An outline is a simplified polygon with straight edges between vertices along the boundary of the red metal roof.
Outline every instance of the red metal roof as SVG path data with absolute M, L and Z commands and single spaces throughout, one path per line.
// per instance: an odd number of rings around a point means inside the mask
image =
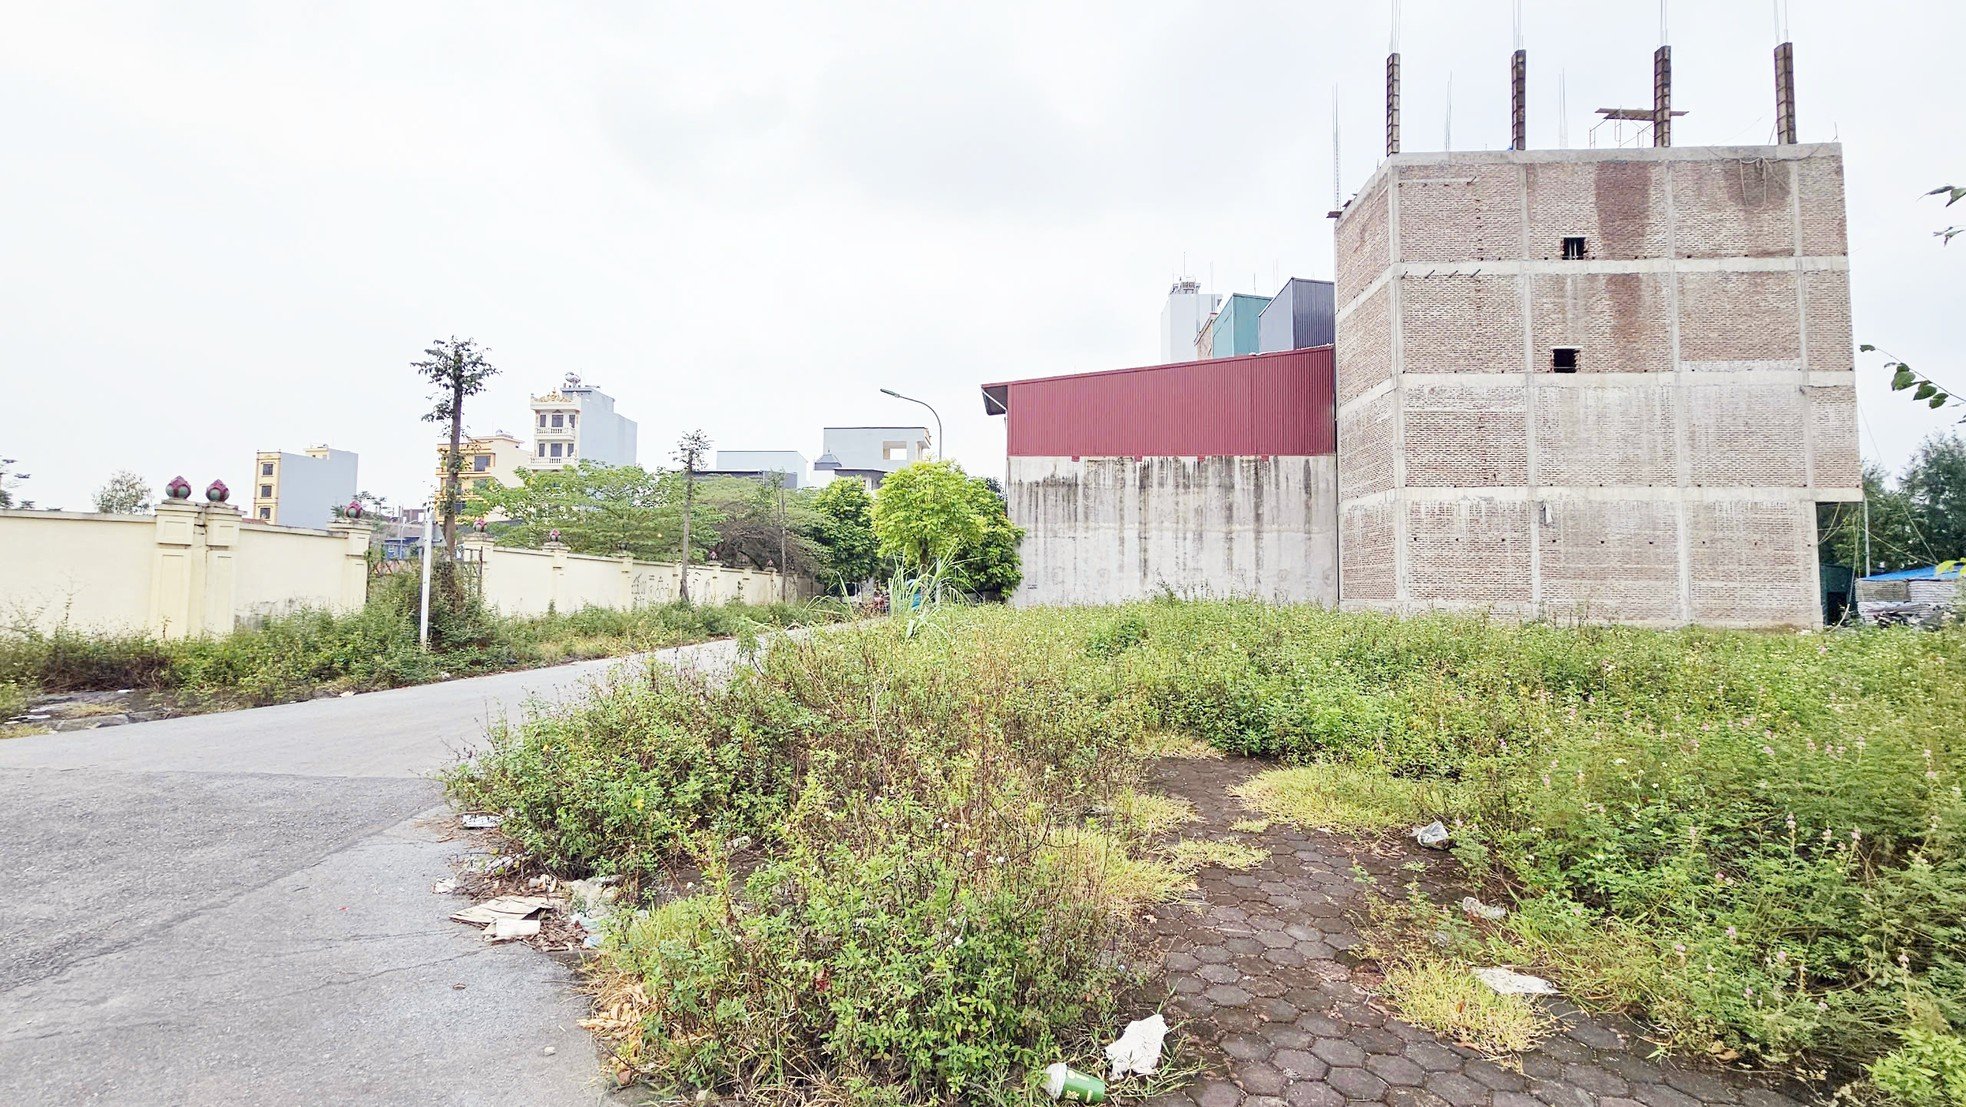
M 1306 456 L 1335 454 L 1334 351 L 1329 346 L 1275 353 L 1003 382 L 982 386 L 988 414 L 1008 414 L 1007 451 L 1010 456 Z

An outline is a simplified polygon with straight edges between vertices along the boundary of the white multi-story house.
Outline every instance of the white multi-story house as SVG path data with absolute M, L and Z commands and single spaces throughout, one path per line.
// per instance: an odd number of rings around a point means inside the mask
M 585 460 L 611 465 L 632 465 L 637 461 L 637 423 L 615 412 L 613 397 L 583 383 L 577 374 L 568 374 L 559 389 L 532 399 L 534 448 L 529 469 L 558 469 Z

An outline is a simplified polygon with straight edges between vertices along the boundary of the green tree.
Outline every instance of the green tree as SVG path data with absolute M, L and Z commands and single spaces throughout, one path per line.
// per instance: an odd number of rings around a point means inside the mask
M 1864 502 L 1830 504 L 1820 519 L 1820 560 L 1825 564 L 1859 567 L 1865 566 L 1865 525 L 1867 521 L 1869 565 L 1857 574 L 1884 572 L 1930 563 L 1915 537 L 1916 523 L 1908 495 L 1892 487 L 1888 471 L 1872 460 L 1863 464 Z
M 837 479 L 822 488 L 812 497 L 811 506 L 819 517 L 815 536 L 823 550 L 823 564 L 818 576 L 827 592 L 843 592 L 846 588 L 875 578 L 879 572 L 879 545 L 873 530 L 873 499 L 859 480 Z
M 448 550 L 456 550 L 456 520 L 462 500 L 460 495 L 464 404 L 467 397 L 482 393 L 498 370 L 483 356 L 489 351 L 480 349 L 472 339 L 437 339 L 425 352 L 425 360 L 413 362 L 411 367 L 433 385 L 431 410 L 422 416 L 423 421 L 449 425 L 449 443 L 440 503 L 444 540 Z
M 141 476 L 131 470 L 117 470 L 94 495 L 95 509 L 98 513 L 113 514 L 140 514 L 151 509 L 150 488 Z
M 672 474 L 652 473 L 638 466 L 612 466 L 586 461 L 556 470 L 519 470 L 520 484 L 511 487 L 494 480 L 472 493 L 464 508 L 467 515 L 479 517 L 503 516 L 494 533 L 498 544 L 538 548 L 558 529 L 561 542 L 577 553 L 612 556 L 625 551 L 643 560 L 664 560 L 677 555 L 676 537 L 681 533 L 680 486 Z M 715 514 L 700 511 L 694 540 L 700 555 L 717 539 Z
M 1022 580 L 1017 548 L 1023 532 L 1010 523 L 1002 496 L 991 480 L 969 477 L 954 463 L 920 461 L 887 476 L 874 500 L 873 527 L 881 553 L 907 568 L 919 570 L 941 563 L 948 569 L 952 586 L 973 593 L 1008 591 Z
M 983 521 L 982 533 L 975 545 L 958 558 L 956 565 L 956 583 L 959 588 L 975 593 L 1006 594 L 1015 589 L 1022 579 L 1019 548 L 1024 532 L 1010 522 L 1005 500 L 996 482 L 988 478 L 969 478 L 969 493 L 973 506 Z
M 1915 524 L 1928 558 L 1927 563 L 1966 557 L 1966 442 L 1956 433 L 1928 437 L 1909 460 L 1899 482 L 1899 488 L 1907 498 Z
M 952 463 L 940 461 L 919 461 L 887 475 L 873 501 L 873 527 L 881 553 L 908 569 L 919 570 L 953 559 L 981 539 L 984 523 L 968 487 L 968 478 Z
M 769 564 L 785 572 L 817 576 L 824 563 L 824 549 L 815 536 L 824 520 L 811 506 L 811 495 L 786 489 L 781 481 L 729 477 L 704 480 L 698 485 L 699 511 L 714 511 L 720 518 L 715 539 L 708 544 L 711 554 L 727 565 L 749 564 L 761 568 Z

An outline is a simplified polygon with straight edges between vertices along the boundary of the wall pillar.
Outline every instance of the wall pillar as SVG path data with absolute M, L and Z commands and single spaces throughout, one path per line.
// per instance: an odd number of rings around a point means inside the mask
M 230 634 L 235 628 L 236 619 L 234 562 L 240 529 L 241 510 L 226 503 L 210 503 L 200 508 L 204 547 L 203 566 L 204 570 L 200 601 L 200 626 L 193 632 L 222 636 Z
M 543 547 L 552 557 L 550 577 L 549 610 L 564 613 L 564 600 L 566 593 L 564 581 L 569 547 L 563 543 L 549 540 Z
M 632 610 L 637 606 L 634 589 L 635 560 L 631 552 L 624 551 L 619 555 L 620 571 L 620 580 L 618 606 L 623 610 Z
M 366 604 L 369 568 L 367 558 L 373 526 L 364 520 L 343 518 L 330 523 L 327 529 L 342 540 L 343 544 L 339 586 L 336 592 L 336 611 L 358 611 Z
M 198 633 L 203 623 L 204 538 L 200 508 L 188 502 L 168 499 L 156 506 L 147 625 L 151 632 L 162 638 L 184 638 Z

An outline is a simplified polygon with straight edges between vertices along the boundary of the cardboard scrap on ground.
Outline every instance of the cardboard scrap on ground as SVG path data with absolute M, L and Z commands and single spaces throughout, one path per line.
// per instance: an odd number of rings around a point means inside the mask
M 559 901 L 547 896 L 520 896 L 509 895 L 498 897 L 463 909 L 452 914 L 450 918 L 455 921 L 479 924 L 491 924 L 501 919 L 526 919 L 535 914 L 552 908 Z

